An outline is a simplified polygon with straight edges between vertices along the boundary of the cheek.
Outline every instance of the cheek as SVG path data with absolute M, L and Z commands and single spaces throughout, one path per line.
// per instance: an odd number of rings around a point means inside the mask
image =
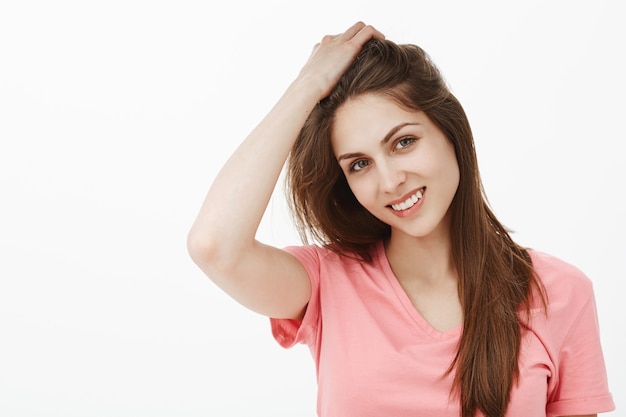
M 448 160 L 445 168 L 442 169 L 442 178 L 444 178 L 446 188 L 448 189 L 451 197 L 455 195 L 459 185 L 460 181 L 460 170 L 455 158 L 451 158 L 453 159 Z
M 351 191 L 359 203 L 365 207 L 371 202 L 373 198 L 373 194 L 371 188 L 371 181 L 369 182 L 364 178 L 355 178 L 347 181 Z M 368 182 L 370 184 L 368 187 Z
M 451 145 L 438 150 L 437 156 L 430 161 L 433 172 L 436 172 L 439 177 L 452 186 L 456 187 L 458 185 L 460 176 L 460 171 L 454 150 Z
M 453 148 L 451 148 L 448 154 L 448 160 L 450 175 L 452 182 L 458 186 L 460 179 L 460 170 L 457 159 L 456 160 L 456 155 Z

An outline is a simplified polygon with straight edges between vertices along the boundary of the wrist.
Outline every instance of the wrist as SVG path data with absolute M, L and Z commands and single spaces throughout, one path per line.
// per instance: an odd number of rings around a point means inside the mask
M 310 101 L 314 104 L 316 104 L 325 97 L 327 94 L 320 81 L 314 77 L 306 75 L 308 76 L 300 76 L 289 85 L 288 91 L 290 91 L 302 98 Z

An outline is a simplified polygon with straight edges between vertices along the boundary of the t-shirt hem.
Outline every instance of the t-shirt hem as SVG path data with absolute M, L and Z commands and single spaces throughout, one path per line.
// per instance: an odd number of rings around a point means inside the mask
M 553 417 L 567 415 L 579 415 L 603 413 L 613 411 L 615 410 L 615 406 L 611 393 L 603 396 L 599 397 L 558 401 L 547 406 L 547 417 Z
M 297 335 L 301 328 L 302 324 L 299 320 L 270 318 L 272 334 L 274 338 L 280 346 L 287 349 L 293 347 L 297 342 Z
M 271 328 L 273 337 L 281 347 L 288 349 L 299 343 L 312 345 L 317 323 L 317 316 L 319 313 L 317 306 L 317 302 L 319 283 L 319 265 L 315 264 L 315 260 L 319 262 L 316 246 L 306 246 L 304 247 L 287 247 L 283 249 L 295 256 L 301 263 L 307 271 L 311 284 L 311 299 L 307 305 L 302 320 L 270 318 Z M 312 265 L 312 258 L 314 266 Z

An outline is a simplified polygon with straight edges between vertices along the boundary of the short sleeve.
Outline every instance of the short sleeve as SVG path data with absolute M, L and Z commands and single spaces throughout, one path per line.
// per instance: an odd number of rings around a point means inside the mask
M 589 296 L 586 302 L 578 313 L 562 344 L 559 354 L 558 361 L 557 380 L 547 407 L 547 416 L 594 414 L 611 411 L 615 408 L 608 386 L 605 364 L 600 341 L 600 334 L 595 301 L 593 290 L 589 285 Z
M 282 319 L 270 318 L 271 328 L 273 336 L 280 345 L 285 348 L 289 348 L 298 343 L 308 344 L 311 347 L 315 342 L 320 320 L 320 299 L 319 295 L 320 279 L 320 259 L 319 248 L 313 245 L 306 246 L 294 246 L 286 247 L 285 250 L 293 255 L 301 262 L 308 274 L 311 284 L 311 297 L 308 304 L 302 321 L 290 319 Z

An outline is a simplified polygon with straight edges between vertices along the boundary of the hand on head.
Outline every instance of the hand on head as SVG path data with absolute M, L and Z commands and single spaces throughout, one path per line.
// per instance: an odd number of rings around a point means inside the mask
M 372 26 L 366 25 L 362 22 L 358 22 L 339 35 L 327 35 L 323 37 L 320 43 L 316 44 L 311 55 L 299 74 L 299 78 L 316 84 L 320 92 L 320 99 L 327 96 L 340 78 L 357 56 L 366 42 L 372 39 L 384 39 L 384 35 Z

